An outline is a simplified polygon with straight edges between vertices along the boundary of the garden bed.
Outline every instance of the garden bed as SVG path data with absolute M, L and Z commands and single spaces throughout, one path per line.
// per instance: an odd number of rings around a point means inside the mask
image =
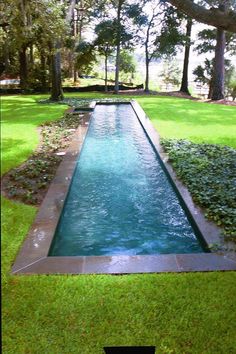
M 77 112 L 77 114 L 65 114 L 63 118 L 54 122 L 46 123 L 39 127 L 40 139 L 40 144 L 38 148 L 30 157 L 27 161 L 20 166 L 9 171 L 2 179 L 2 189 L 4 194 L 7 198 L 17 200 L 29 205 L 40 205 L 45 196 L 49 186 L 62 159 L 76 129 L 83 114 Z
M 170 161 L 175 169 L 177 175 L 184 183 L 188 188 L 194 201 L 199 205 L 204 208 L 206 217 L 214 222 L 219 226 L 223 228 L 225 237 L 228 240 L 236 242 L 236 212 L 235 208 L 236 202 L 236 150 L 229 147 L 212 144 L 196 144 L 183 140 L 167 140 L 163 139 L 162 144 L 169 156 Z

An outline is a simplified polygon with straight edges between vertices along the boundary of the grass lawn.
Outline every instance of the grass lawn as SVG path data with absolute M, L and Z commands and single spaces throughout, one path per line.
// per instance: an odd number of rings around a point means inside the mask
M 102 347 L 116 345 L 155 345 L 158 353 L 172 354 L 207 353 L 236 353 L 236 323 L 235 319 L 236 307 L 235 297 L 236 293 L 236 272 L 222 272 L 179 274 L 155 274 L 118 276 L 94 275 L 68 276 L 13 276 L 9 275 L 11 265 L 36 213 L 36 208 L 9 201 L 3 198 L 2 205 L 3 218 L 2 225 L 3 344 L 3 353 L 9 354 L 13 353 L 84 354 L 103 354 Z M 157 127 L 162 137 L 184 138 L 197 142 L 221 143 L 236 147 L 235 134 L 236 119 L 235 114 L 235 107 L 205 104 L 175 98 L 157 97 L 136 97 Z M 43 96 L 9 96 L 3 98 L 2 116 L 3 122 L 3 172 L 21 163 L 28 157 L 38 142 L 36 127 L 44 121 L 53 120 L 61 116 L 65 106 L 57 105 L 36 105 L 35 100 Z M 94 97 L 94 94 L 80 94 L 79 97 Z M 102 93 L 95 96 L 101 97 Z
M 236 107 L 216 104 L 205 103 L 173 97 L 158 97 L 153 96 L 149 97 L 137 97 L 137 99 L 160 133 L 161 137 L 166 138 L 186 139 L 196 143 L 206 142 L 212 144 L 221 144 L 230 146 L 236 148 Z
M 7 97 L 2 97 L 2 141 L 2 149 L 3 153 L 2 158 L 2 173 L 6 172 L 10 169 L 22 163 L 31 153 L 37 146 L 39 140 L 39 136 L 36 128 L 45 121 L 49 121 L 57 119 L 62 115 L 66 108 L 66 105 L 38 105 L 35 100 L 45 96 L 9 96 Z

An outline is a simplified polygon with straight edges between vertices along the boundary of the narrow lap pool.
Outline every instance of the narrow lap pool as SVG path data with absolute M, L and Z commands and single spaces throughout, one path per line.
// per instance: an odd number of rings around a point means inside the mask
M 79 256 L 142 255 L 181 253 L 196 253 L 204 251 L 186 215 L 174 190 L 160 164 L 157 154 L 148 139 L 131 105 L 126 103 L 117 105 L 97 105 L 93 113 L 87 134 L 76 168 L 72 181 L 48 256 Z

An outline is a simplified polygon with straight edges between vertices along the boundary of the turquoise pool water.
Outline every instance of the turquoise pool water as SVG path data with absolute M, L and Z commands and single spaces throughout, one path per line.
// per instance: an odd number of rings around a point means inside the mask
M 50 251 L 49 256 L 84 256 L 117 255 L 138 255 L 180 253 L 191 253 L 204 252 L 182 208 L 174 190 L 162 168 L 155 152 L 137 118 L 131 105 L 121 104 L 119 105 L 97 105 L 93 113 L 87 135 L 80 155 L 77 164 L 70 189 L 61 216 Z

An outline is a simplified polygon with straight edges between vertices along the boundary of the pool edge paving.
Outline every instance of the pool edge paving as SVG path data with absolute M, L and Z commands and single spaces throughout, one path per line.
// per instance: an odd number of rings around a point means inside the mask
M 14 264 L 12 268 L 12 274 L 119 274 L 142 273 L 179 272 L 207 271 L 226 270 L 236 270 L 236 258 L 229 253 L 220 252 L 214 253 L 176 254 L 125 256 L 69 256 L 58 257 L 48 256 L 49 251 L 63 206 L 68 192 L 78 156 L 81 150 L 88 128 L 90 120 L 91 112 L 85 111 L 83 117 L 64 158 L 63 159 L 50 186 L 47 194 L 39 209 L 34 222 L 17 256 Z M 171 166 L 168 162 L 167 157 L 160 145 L 160 140 L 157 132 L 149 119 L 136 101 L 132 100 L 129 102 L 116 102 L 113 104 L 131 104 L 132 107 L 148 138 L 160 157 L 165 170 L 180 199 L 187 208 L 190 218 L 203 236 L 205 245 L 220 244 L 220 229 L 215 225 L 205 219 L 202 210 L 195 206 L 187 189 L 177 178 Z M 96 104 L 95 100 L 91 105 L 93 109 Z

